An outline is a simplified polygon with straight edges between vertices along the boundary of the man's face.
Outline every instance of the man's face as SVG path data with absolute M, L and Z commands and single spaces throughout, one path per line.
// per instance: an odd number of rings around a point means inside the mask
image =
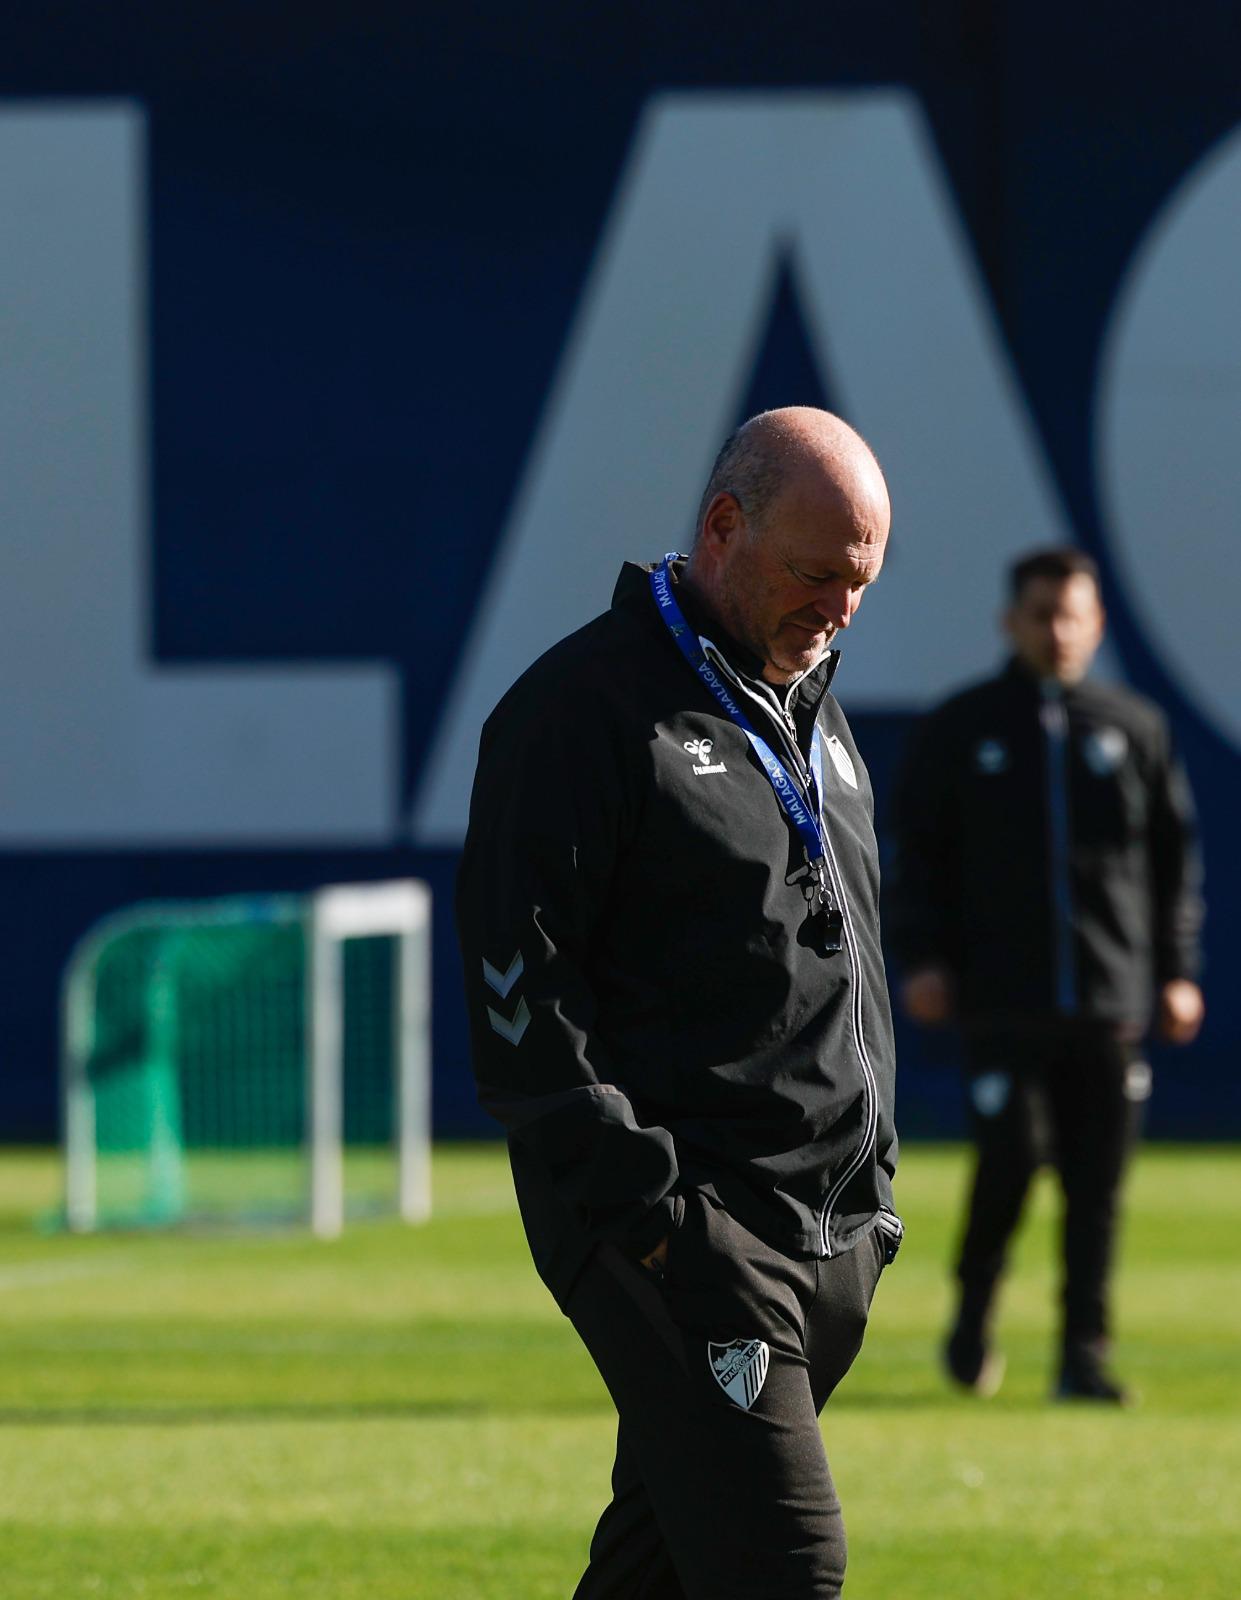
M 883 493 L 846 495 L 825 488 L 811 472 L 794 479 L 775 499 L 759 527 L 747 523 L 741 536 L 730 540 L 721 567 L 720 607 L 723 622 L 737 638 L 765 660 L 764 678 L 781 685 L 813 668 L 826 653 L 837 630 L 848 627 L 865 590 L 881 570 L 888 531 L 888 506 Z
M 1005 616 L 1005 627 L 1019 659 L 1038 677 L 1073 685 L 1086 675 L 1103 636 L 1104 615 L 1096 586 L 1089 574 L 1075 574 L 1069 578 L 1037 577 L 1028 580 Z

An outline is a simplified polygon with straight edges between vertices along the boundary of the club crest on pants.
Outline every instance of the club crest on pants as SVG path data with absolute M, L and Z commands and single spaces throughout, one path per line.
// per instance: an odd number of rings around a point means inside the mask
M 739 1406 L 748 1410 L 759 1395 L 767 1374 L 769 1363 L 769 1347 L 765 1341 L 754 1339 L 738 1339 L 725 1344 L 708 1341 L 708 1354 L 712 1375 L 728 1397 Z

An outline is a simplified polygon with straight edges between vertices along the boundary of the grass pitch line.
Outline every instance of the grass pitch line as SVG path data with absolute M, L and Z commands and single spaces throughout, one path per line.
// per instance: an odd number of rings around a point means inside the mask
M 125 1270 L 133 1265 L 130 1257 L 114 1257 L 107 1260 L 80 1260 L 56 1262 L 37 1262 L 22 1266 L 0 1269 L 0 1293 L 10 1290 L 17 1290 L 76 1279 L 103 1276 Z

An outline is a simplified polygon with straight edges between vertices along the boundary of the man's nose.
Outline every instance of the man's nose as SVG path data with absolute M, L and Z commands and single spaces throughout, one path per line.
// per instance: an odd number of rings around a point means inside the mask
M 824 588 L 815 598 L 814 609 L 827 622 L 839 629 L 848 628 L 854 608 L 854 592 L 848 582 L 834 582 Z

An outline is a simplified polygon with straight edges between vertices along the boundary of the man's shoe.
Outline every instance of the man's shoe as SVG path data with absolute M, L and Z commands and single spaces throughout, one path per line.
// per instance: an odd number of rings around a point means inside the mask
M 1081 1400 L 1120 1406 L 1132 1405 L 1134 1395 L 1107 1370 L 1102 1349 L 1093 1345 L 1077 1345 L 1066 1351 L 1054 1396 L 1056 1400 Z
M 1003 1355 L 988 1346 L 978 1326 L 957 1321 L 944 1347 L 944 1363 L 949 1376 L 958 1386 L 982 1398 L 989 1398 L 997 1392 L 1003 1379 L 1006 1364 Z

